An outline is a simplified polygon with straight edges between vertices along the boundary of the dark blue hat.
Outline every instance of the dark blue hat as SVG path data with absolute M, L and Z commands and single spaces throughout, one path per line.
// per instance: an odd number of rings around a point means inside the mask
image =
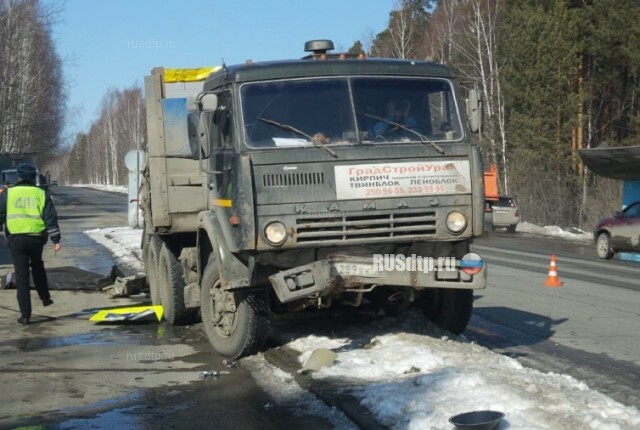
M 19 177 L 25 180 L 34 180 L 36 176 L 37 172 L 37 169 L 32 165 L 28 163 L 23 163 L 17 166 L 17 172 Z

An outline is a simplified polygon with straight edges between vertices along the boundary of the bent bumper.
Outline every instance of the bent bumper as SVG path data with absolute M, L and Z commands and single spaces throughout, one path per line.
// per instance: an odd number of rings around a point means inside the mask
M 281 303 L 285 303 L 313 296 L 318 297 L 328 295 L 332 290 L 341 288 L 342 290 L 364 285 L 383 285 L 409 287 L 417 290 L 433 288 L 480 289 L 486 288 L 487 278 L 487 265 L 485 261 L 479 273 L 470 275 L 461 270 L 459 260 L 447 270 L 437 270 L 438 268 L 426 264 L 419 267 L 413 267 L 408 270 L 399 270 L 395 267 L 386 267 L 382 270 L 376 270 L 371 257 L 357 257 L 340 255 L 276 273 L 269 278 Z

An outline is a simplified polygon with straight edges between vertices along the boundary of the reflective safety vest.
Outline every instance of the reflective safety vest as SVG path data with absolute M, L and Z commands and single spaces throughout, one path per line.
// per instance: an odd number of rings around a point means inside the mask
M 40 188 L 33 186 L 16 186 L 6 191 L 7 193 L 7 201 L 6 224 L 9 233 L 14 234 L 42 233 L 45 229 L 45 224 L 42 218 L 45 202 L 45 192 Z

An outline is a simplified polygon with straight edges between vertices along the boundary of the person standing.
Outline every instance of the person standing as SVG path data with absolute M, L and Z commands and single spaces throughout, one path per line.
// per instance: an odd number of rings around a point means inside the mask
M 24 163 L 17 166 L 19 181 L 0 195 L 0 223 L 5 224 L 5 233 L 13 260 L 17 291 L 17 298 L 21 316 L 18 320 L 18 324 L 29 324 L 31 316 L 30 275 L 32 275 L 37 292 L 45 307 L 54 304 L 49 291 L 47 277 L 42 256 L 44 246 L 50 237 L 53 243 L 53 248 L 56 253 L 61 249 L 61 233 L 58 226 L 57 213 L 49 193 L 41 188 L 35 185 L 37 170 L 32 164 Z

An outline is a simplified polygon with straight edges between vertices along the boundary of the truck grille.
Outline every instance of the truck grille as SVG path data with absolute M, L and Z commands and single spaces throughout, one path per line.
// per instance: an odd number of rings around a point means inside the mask
M 305 172 L 303 173 L 286 173 L 264 174 L 263 177 L 263 187 L 280 187 L 297 186 L 320 185 L 324 184 L 324 172 Z
M 296 223 L 297 243 L 314 244 L 319 244 L 331 242 L 366 243 L 376 240 L 388 238 L 400 238 L 413 239 L 428 238 L 434 236 L 436 232 L 436 216 L 435 211 L 413 213 L 391 214 L 359 215 L 350 215 L 338 214 L 334 217 L 330 216 L 318 217 L 306 217 L 297 219 Z

